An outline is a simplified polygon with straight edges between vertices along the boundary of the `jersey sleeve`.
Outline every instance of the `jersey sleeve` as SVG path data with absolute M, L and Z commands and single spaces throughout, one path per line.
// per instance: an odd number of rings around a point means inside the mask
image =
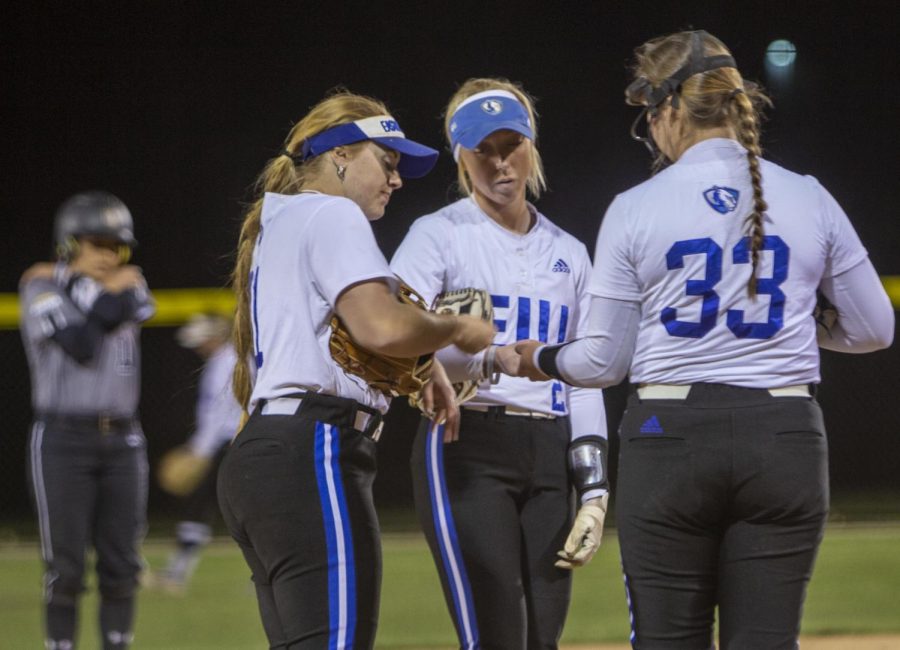
M 867 256 L 867 252 L 847 215 L 830 193 L 814 178 L 810 177 L 819 194 L 823 221 L 826 232 L 827 258 L 823 277 L 828 278 L 844 273 L 862 262 Z
M 145 322 L 154 316 L 156 312 L 156 303 L 150 291 L 144 282 L 136 287 L 129 292 L 132 297 L 133 305 L 131 318 L 137 323 L 141 323 Z
M 367 281 L 385 279 L 394 289 L 395 283 L 391 270 L 375 239 L 370 223 L 358 206 L 345 198 L 327 202 L 312 218 L 305 247 L 313 274 L 313 280 L 321 293 L 333 308 L 336 304 L 338 297 L 350 286 Z
M 572 441 L 584 436 L 592 435 L 608 438 L 602 390 L 596 388 L 574 387 L 566 385 L 570 416 Z M 588 333 L 591 296 L 587 291 L 587 285 L 590 280 L 592 268 L 585 246 L 579 242 L 575 256 L 577 266 L 576 287 L 578 302 L 574 335 L 569 337 L 570 340 L 585 337 Z
M 84 323 L 85 315 L 71 300 L 60 285 L 49 280 L 37 279 L 29 282 L 21 288 L 20 294 L 22 309 L 21 314 L 22 330 L 31 340 L 37 342 L 48 339 L 71 326 Z
M 443 254 L 450 248 L 447 244 L 448 233 L 444 232 L 436 219 L 418 219 L 412 226 L 392 258 L 390 266 L 396 275 L 423 296 L 427 304 L 431 304 L 435 297 L 444 290 L 447 264 Z
M 595 250 L 593 272 L 587 288 L 588 292 L 595 296 L 626 301 L 638 301 L 641 297 L 641 289 L 635 265 L 632 259 L 628 228 L 629 212 L 624 198 L 620 195 L 610 205 L 602 222 Z

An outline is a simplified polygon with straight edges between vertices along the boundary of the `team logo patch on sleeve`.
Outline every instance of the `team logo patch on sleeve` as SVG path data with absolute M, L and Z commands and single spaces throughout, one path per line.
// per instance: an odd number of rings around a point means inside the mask
M 711 208 L 722 214 L 734 211 L 738 204 L 740 193 L 738 190 L 726 187 L 714 186 L 703 192 L 704 198 Z
M 564 260 L 560 258 L 554 264 L 551 271 L 555 272 L 570 273 L 570 268 Z

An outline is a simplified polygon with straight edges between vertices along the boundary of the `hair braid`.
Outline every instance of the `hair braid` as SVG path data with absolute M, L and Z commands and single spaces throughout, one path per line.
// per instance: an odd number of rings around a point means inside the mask
M 747 150 L 747 156 L 753 192 L 753 209 L 746 219 L 750 239 L 751 275 L 748 281 L 748 292 L 751 297 L 756 297 L 756 277 L 760 254 L 763 245 L 764 235 L 763 219 L 768 206 L 763 196 L 762 181 L 759 160 L 761 153 L 759 141 L 759 125 L 757 113 L 745 92 L 734 94 L 733 101 L 737 115 L 737 134 L 741 143 Z

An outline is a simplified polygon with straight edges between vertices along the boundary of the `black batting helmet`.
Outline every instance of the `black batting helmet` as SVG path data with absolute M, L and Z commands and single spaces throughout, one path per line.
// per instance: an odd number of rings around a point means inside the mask
M 69 258 L 76 250 L 78 237 L 89 236 L 111 238 L 131 248 L 137 245 L 133 232 L 133 222 L 131 214 L 127 207 L 119 198 L 105 191 L 90 191 L 73 195 L 61 205 L 56 214 L 54 225 L 54 237 L 58 252 L 62 258 Z

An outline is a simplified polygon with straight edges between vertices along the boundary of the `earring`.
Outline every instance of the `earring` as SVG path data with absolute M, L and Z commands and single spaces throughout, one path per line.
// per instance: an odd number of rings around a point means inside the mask
M 343 182 L 345 177 L 346 167 L 347 166 L 341 165 L 336 165 L 336 173 L 339 179 Z

